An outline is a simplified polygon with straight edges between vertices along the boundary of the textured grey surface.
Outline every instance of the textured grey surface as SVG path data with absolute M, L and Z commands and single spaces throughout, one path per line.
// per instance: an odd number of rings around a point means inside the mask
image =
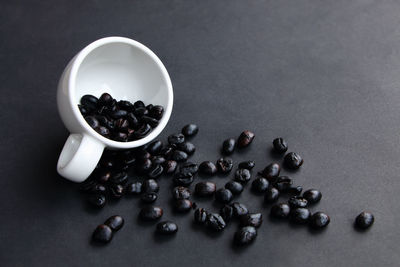
M 0 5 L 0 79 L 1 86 L 0 191 L 0 258 L 2 266 L 30 265 L 43 266 L 133 265 L 140 266 L 394 266 L 400 262 L 399 199 L 400 146 L 399 142 L 400 74 L 400 4 L 395 1 L 304 1 L 59 1 L 3 1 Z M 179 130 L 185 123 L 194 122 L 200 126 L 200 132 L 194 140 L 198 150 L 192 160 L 197 162 L 218 159 L 220 143 L 227 137 L 238 135 L 243 129 L 252 129 L 257 135 L 250 149 L 232 156 L 236 160 L 255 159 L 257 171 L 273 160 L 268 149 L 273 138 L 279 136 L 287 138 L 291 150 L 301 153 L 305 160 L 304 167 L 298 172 L 290 174 L 299 185 L 318 188 L 324 193 L 321 203 L 312 210 L 325 210 L 331 217 L 331 224 L 324 232 L 316 234 L 305 228 L 270 221 L 267 216 L 269 209 L 262 206 L 262 197 L 251 195 L 248 187 L 239 199 L 254 211 L 262 211 L 265 219 L 255 243 L 246 249 L 236 249 L 230 245 L 237 225 L 233 222 L 222 235 L 211 235 L 192 225 L 192 215 L 174 216 L 168 204 L 161 204 L 165 209 L 164 218 L 176 221 L 181 229 L 173 239 L 159 239 L 154 234 L 154 226 L 137 223 L 138 199 L 123 199 L 96 213 L 88 209 L 74 186 L 56 175 L 55 168 L 58 155 L 68 134 L 57 114 L 55 97 L 58 78 L 70 58 L 92 40 L 111 35 L 120 35 L 135 39 L 150 47 L 166 65 L 174 86 L 175 98 L 173 115 L 162 137 Z M 95 226 L 112 214 L 120 214 L 126 218 L 126 225 L 108 246 L 98 247 L 89 244 L 90 235 Z M 376 224 L 366 234 L 355 231 L 352 226 L 353 218 L 366 208 L 376 215 Z M 170 199 L 168 178 L 162 178 L 160 204 Z M 214 181 L 221 187 L 229 178 L 214 177 Z M 212 208 L 211 202 L 199 201 L 199 205 Z

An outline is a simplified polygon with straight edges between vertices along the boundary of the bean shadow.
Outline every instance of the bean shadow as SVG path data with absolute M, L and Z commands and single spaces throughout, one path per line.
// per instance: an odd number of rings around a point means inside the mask
M 283 159 L 284 153 L 280 153 L 275 150 L 272 148 L 270 148 L 269 153 L 268 153 L 271 158 L 277 161 Z
M 156 231 L 154 231 L 153 235 L 153 239 L 156 243 L 160 243 L 160 244 L 164 243 L 169 242 L 174 239 L 176 238 L 176 233 L 174 234 L 161 234 Z

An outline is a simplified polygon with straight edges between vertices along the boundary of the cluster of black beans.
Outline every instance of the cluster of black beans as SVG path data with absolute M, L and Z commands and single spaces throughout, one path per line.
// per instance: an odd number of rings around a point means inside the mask
M 109 93 L 104 93 L 98 98 L 92 95 L 83 95 L 78 106 L 81 113 L 84 117 L 86 121 L 96 132 L 105 137 L 117 141 L 124 142 L 137 140 L 142 138 L 149 134 L 158 124 L 164 113 L 164 108 L 159 105 L 154 105 L 150 104 L 146 106 L 142 101 L 137 101 L 132 104 L 131 102 L 123 100 L 117 101 Z

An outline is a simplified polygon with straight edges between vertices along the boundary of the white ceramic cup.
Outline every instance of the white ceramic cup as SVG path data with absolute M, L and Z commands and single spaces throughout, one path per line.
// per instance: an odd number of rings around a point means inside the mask
M 57 96 L 58 109 L 62 120 L 71 134 L 68 138 L 63 148 L 58 161 L 57 170 L 60 175 L 74 182 L 82 182 L 92 173 L 101 158 L 104 148 L 117 149 L 127 149 L 141 146 L 151 141 L 160 134 L 166 125 L 171 115 L 173 104 L 173 91 L 171 81 L 166 69 L 160 60 L 150 49 L 136 41 L 121 37 L 107 37 L 91 43 L 82 50 L 69 62 L 62 75 L 59 82 Z M 78 108 L 82 95 L 91 94 L 98 97 L 105 92 L 111 94 L 116 100 L 128 100 L 132 102 L 142 100 L 145 104 L 162 105 L 164 109 L 164 114 L 157 127 L 147 136 L 139 140 L 128 142 L 118 142 L 104 137 L 99 134 L 88 125 Z

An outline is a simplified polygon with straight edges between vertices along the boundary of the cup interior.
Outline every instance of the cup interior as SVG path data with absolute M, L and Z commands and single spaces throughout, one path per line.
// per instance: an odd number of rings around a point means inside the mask
M 130 39 L 114 37 L 115 38 L 96 45 L 96 41 L 82 51 L 83 52 L 88 49 L 76 70 L 76 76 L 73 89 L 72 100 L 75 104 L 76 110 L 82 96 L 87 94 L 91 94 L 98 97 L 105 92 L 110 93 L 116 100 L 127 100 L 133 103 L 141 99 L 145 104 L 162 105 L 164 108 L 164 115 L 159 124 L 149 135 L 140 140 L 128 142 L 117 142 L 109 139 L 111 146 L 122 147 L 130 147 L 142 145 L 150 141 L 156 137 L 166 125 L 172 110 L 172 86 L 167 71 L 157 56 L 146 47 Z M 121 144 L 135 143 L 137 145 L 121 145 Z M 95 47 L 90 49 L 91 45 Z

